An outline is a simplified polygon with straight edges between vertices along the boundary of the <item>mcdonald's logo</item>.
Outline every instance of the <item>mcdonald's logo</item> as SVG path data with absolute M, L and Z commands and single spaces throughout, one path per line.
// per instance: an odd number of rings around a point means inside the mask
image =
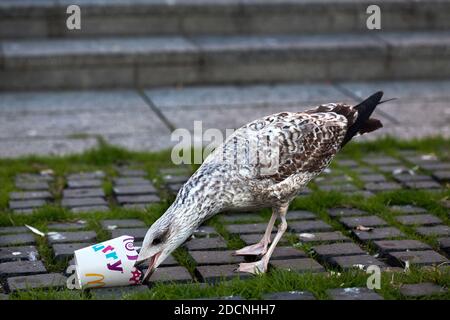
M 88 286 L 93 287 L 101 287 L 105 286 L 105 283 L 103 282 L 104 278 L 105 277 L 101 274 L 93 273 L 89 273 L 84 275 L 87 277 L 99 277 L 99 279 L 93 281 L 89 281 L 87 284 Z

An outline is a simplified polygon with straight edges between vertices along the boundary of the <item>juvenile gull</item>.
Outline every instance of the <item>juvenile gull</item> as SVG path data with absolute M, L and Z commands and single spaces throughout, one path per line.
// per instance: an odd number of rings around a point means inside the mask
M 240 264 L 237 270 L 241 272 L 258 273 L 267 271 L 269 260 L 277 244 L 287 228 L 286 215 L 289 204 L 309 181 L 322 172 L 330 163 L 336 153 L 356 135 L 373 131 L 382 127 L 381 121 L 370 117 L 376 106 L 381 103 L 383 92 L 377 92 L 356 106 L 339 103 L 325 104 L 304 112 L 284 112 L 267 116 L 249 123 L 237 130 L 221 145 L 209 155 L 201 166 L 184 185 L 178 193 L 174 202 L 167 210 L 150 228 L 145 237 L 136 265 L 141 266 L 148 261 L 148 269 L 142 281 L 147 281 L 154 270 L 206 220 L 218 213 L 233 210 L 242 211 L 271 207 L 273 211 L 263 238 L 259 242 L 236 251 L 236 255 L 255 255 L 262 256 L 259 261 Z M 277 217 L 281 220 L 277 233 L 270 246 L 270 236 Z

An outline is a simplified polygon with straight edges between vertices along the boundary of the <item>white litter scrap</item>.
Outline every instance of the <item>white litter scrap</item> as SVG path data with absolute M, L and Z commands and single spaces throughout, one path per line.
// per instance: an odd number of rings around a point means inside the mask
M 18 251 L 17 251 L 10 253 L 14 256 L 21 255 L 22 253 Z
M 344 288 L 344 292 L 349 293 L 358 294 L 360 293 L 360 289 L 358 288 Z
M 31 251 L 30 253 L 29 251 L 28 257 L 29 261 L 35 261 L 39 260 L 37 258 L 37 253 L 33 251 Z
M 81 224 L 85 224 L 88 223 L 84 220 L 78 220 L 77 223 Z
M 371 227 L 366 227 L 362 225 L 358 225 L 355 229 L 359 231 L 371 231 L 374 229 Z
M 26 224 L 25 223 L 25 227 L 26 227 L 31 231 L 36 234 L 42 237 L 45 237 L 45 233 L 44 233 L 37 229 L 33 227 Z
M 50 176 L 54 175 L 54 171 L 51 169 L 44 169 L 46 170 L 41 170 L 40 173 L 41 175 L 45 175 Z
M 405 263 L 404 272 L 409 272 L 410 268 L 410 264 L 409 260 L 406 260 Z
M 364 270 L 365 268 L 366 267 L 362 264 L 353 264 L 353 267 L 355 267 L 361 270 Z
M 425 154 L 421 156 L 421 159 L 427 161 L 433 161 L 438 160 L 435 154 Z
M 300 233 L 299 236 L 301 238 L 312 239 L 316 237 L 314 234 L 310 233 Z
M 107 228 L 109 230 L 113 230 L 117 229 L 118 226 L 116 225 L 108 225 Z
M 65 237 L 61 234 L 57 232 L 48 232 L 47 235 L 53 240 L 62 240 L 67 238 Z

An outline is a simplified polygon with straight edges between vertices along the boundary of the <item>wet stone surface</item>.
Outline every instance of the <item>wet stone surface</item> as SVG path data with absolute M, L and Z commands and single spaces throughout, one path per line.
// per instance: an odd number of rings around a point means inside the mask
M 227 244 L 225 240 L 220 236 L 216 237 L 210 238 L 198 238 L 192 239 L 186 242 L 184 245 L 187 249 L 192 251 L 199 250 L 212 250 L 225 249 L 227 248 Z
M 103 229 L 108 230 L 113 230 L 119 228 L 128 228 L 145 227 L 145 225 L 143 221 L 136 219 L 112 219 L 108 220 L 103 220 L 100 222 Z
M 66 277 L 60 274 L 56 273 L 51 273 L 47 274 L 40 274 L 25 276 L 12 277 L 7 279 L 7 284 L 10 291 L 24 290 L 33 289 L 42 289 L 57 288 L 61 288 L 66 286 Z
M 450 238 L 448 237 L 446 238 L 439 238 L 438 240 L 440 249 L 445 252 L 449 257 L 450 255 Z
M 417 227 L 416 230 L 420 235 L 427 236 L 433 235 L 438 236 L 450 236 L 450 227 L 445 225 L 438 225 L 436 226 L 431 226 Z
M 119 177 L 113 179 L 113 183 L 118 186 L 141 185 L 151 185 L 150 181 L 147 179 L 140 177 Z
M 377 192 L 390 191 L 397 190 L 401 189 L 401 185 L 397 183 L 393 182 L 376 182 L 378 183 L 373 182 L 372 183 L 368 183 L 365 185 L 365 189 L 373 192 Z
M 383 253 L 398 251 L 403 251 L 424 250 L 431 249 L 431 247 L 424 243 L 417 240 L 380 240 L 378 241 L 373 241 L 374 245 L 377 249 L 379 251 Z
M 30 191 L 48 191 L 49 189 L 49 183 L 45 181 L 38 181 L 32 182 L 34 181 L 29 181 L 18 180 L 15 184 L 16 188 L 18 189 Z
M 14 200 L 9 202 L 9 208 L 13 210 L 22 209 L 29 209 L 38 208 L 43 206 L 47 203 L 46 200 L 40 199 L 36 199 L 32 200 Z
M 389 208 L 393 211 L 400 212 L 406 214 L 410 214 L 425 213 L 427 212 L 426 209 L 419 207 L 411 205 L 394 205 Z
M 134 196 L 119 196 L 117 197 L 117 201 L 120 205 L 131 204 L 148 204 L 155 203 L 160 201 L 160 198 L 156 195 L 136 195 Z
M 418 214 L 414 215 L 410 215 L 400 216 L 396 217 L 396 220 L 401 223 L 407 225 L 430 225 L 441 224 L 442 220 L 433 215 L 429 214 Z
M 68 180 L 67 183 L 68 188 L 74 188 L 72 189 L 83 188 L 88 188 L 101 187 L 102 185 L 102 181 L 97 179 L 84 179 L 80 180 Z
M 355 208 L 333 208 L 328 210 L 329 215 L 333 217 L 340 217 L 353 216 L 368 215 L 369 213 L 365 211 Z
M 326 223 L 320 220 L 308 220 L 306 221 L 299 221 L 288 223 L 288 229 L 290 229 L 295 232 L 300 233 L 306 232 L 323 231 L 331 231 L 332 227 Z
M 88 224 L 84 221 L 80 221 L 80 222 L 57 223 L 48 224 L 47 227 L 49 231 L 57 231 L 72 230 L 70 231 L 77 230 L 82 230 L 86 228 L 86 224 Z
M 213 283 L 219 282 L 223 280 L 228 280 L 239 277 L 241 279 L 249 278 L 251 275 L 247 273 L 234 272 L 238 266 L 229 264 L 229 265 L 204 266 L 199 266 L 196 268 L 199 278 L 203 280 L 204 282 Z
M 431 250 L 425 250 L 421 251 L 396 252 L 390 252 L 388 257 L 391 265 L 398 265 L 403 267 L 405 265 L 405 261 L 409 261 L 410 264 L 421 265 L 436 265 L 441 263 L 448 262 L 448 259 L 436 252 Z
M 105 199 L 100 197 L 93 197 L 91 198 L 66 198 L 61 201 L 61 205 L 64 207 L 72 208 L 77 207 L 107 206 L 107 203 Z
M 260 215 L 251 213 L 240 213 L 236 214 L 227 214 L 221 215 L 220 219 L 225 222 L 228 223 L 240 222 L 251 221 L 263 221 L 263 219 Z
M 340 222 L 346 226 L 346 227 L 351 229 L 356 227 L 359 226 L 372 227 L 379 226 L 383 226 L 387 225 L 387 222 L 377 216 L 371 215 L 373 216 L 355 217 L 345 217 L 340 219 Z
M 306 272 L 324 272 L 325 270 L 319 263 L 314 260 L 310 258 L 300 258 L 298 259 L 275 260 L 270 261 L 270 265 L 279 269 L 283 269 L 288 271 L 299 272 L 299 273 Z
M 336 300 L 383 300 L 382 296 L 374 291 L 367 288 L 340 288 L 338 289 L 331 289 L 327 290 L 327 294 L 329 295 L 331 299 Z
M 91 294 L 94 299 L 103 300 L 121 300 L 129 295 L 148 291 L 150 289 L 144 285 L 136 285 L 134 286 L 118 287 L 106 288 L 102 288 L 91 290 Z
M 0 235 L 9 234 L 26 233 L 31 231 L 27 228 L 22 226 L 12 226 L 10 227 L 0 227 Z
M 92 245 L 94 243 L 68 243 L 66 244 L 56 244 L 52 245 L 53 253 L 54 251 L 54 256 L 56 260 L 68 260 L 72 258 L 74 254 L 75 251 Z
M 44 265 L 41 261 L 14 261 L 8 262 L 0 263 L 0 278 L 4 278 L 9 277 L 34 274 L 43 273 L 47 271 Z
M 34 236 L 31 234 L 7 234 L 9 235 L 4 235 L 0 236 L 0 245 L 1 247 L 5 246 L 24 245 L 35 244 L 36 241 Z
M 151 283 L 158 282 L 172 282 L 170 281 L 179 282 L 188 282 L 192 280 L 192 278 L 187 269 L 183 267 L 179 266 L 175 266 L 173 267 L 163 267 L 157 268 L 150 279 Z
M 80 231 L 76 232 L 49 232 L 48 235 L 48 241 L 50 244 L 61 243 L 68 243 L 85 242 L 92 243 L 90 242 L 95 242 L 97 236 L 95 232 L 93 231 Z
M 332 256 L 353 255 L 364 254 L 366 253 L 357 245 L 353 243 L 333 243 L 335 244 L 330 244 L 315 246 L 313 248 L 314 252 L 323 259 Z
M 52 199 L 52 195 L 47 191 L 25 191 L 23 192 L 13 192 L 9 193 L 9 196 L 10 200 L 32 200 L 39 199 L 48 200 Z
M 429 180 L 431 181 L 413 181 L 404 183 L 406 187 L 410 188 L 411 189 L 441 189 L 442 187 L 439 183 Z
M 227 250 L 223 251 L 193 251 L 189 253 L 195 261 L 196 261 L 197 265 L 213 265 L 230 264 L 234 264 L 245 261 L 242 256 L 237 256 L 233 255 L 234 250 Z
M 95 212 L 104 212 L 109 210 L 110 209 L 106 206 L 96 205 L 98 206 L 88 206 L 74 207 L 69 210 L 74 213 Z
M 38 260 L 40 257 L 36 247 L 34 246 L 19 246 L 15 247 L 0 247 L 0 263 L 5 262 L 25 260 L 34 261 Z
M 157 192 L 156 188 L 152 185 L 148 184 L 150 185 L 133 185 L 121 186 L 117 186 L 113 188 L 114 194 L 117 196 L 141 195 L 151 194 L 155 194 Z
M 67 189 L 63 191 L 63 198 L 82 198 L 101 197 L 105 197 L 105 194 L 102 188 L 82 188 L 80 189 Z
M 106 176 L 104 172 L 99 170 L 97 171 L 89 172 L 85 172 L 75 173 L 67 175 L 67 180 L 91 180 L 102 179 Z
M 360 241 L 379 240 L 397 237 L 404 237 L 404 235 L 399 229 L 392 227 L 384 227 L 380 228 L 374 228 L 373 230 L 369 231 L 363 231 L 353 230 L 352 232 Z
M 263 300 L 315 300 L 315 298 L 313 294 L 309 292 L 305 291 L 288 291 L 284 292 L 277 292 L 264 294 L 262 297 Z
M 247 234 L 256 233 L 264 233 L 267 227 L 267 223 L 257 223 L 253 224 L 245 224 L 227 225 L 226 228 L 229 233 Z M 272 232 L 276 232 L 276 228 L 274 225 L 274 230 L 273 228 Z
M 320 232 L 306 233 L 302 233 L 298 234 L 298 235 L 300 242 L 310 243 L 319 242 L 344 242 L 351 241 L 351 239 L 345 236 L 339 231 L 334 231 L 330 232 Z
M 144 238 L 148 230 L 148 228 L 119 228 L 117 229 L 111 230 L 111 236 L 112 238 L 116 238 L 124 235 L 131 236 L 135 238 L 135 241 L 142 241 Z
M 447 292 L 447 289 L 443 288 L 440 286 L 436 284 L 428 282 L 423 282 L 425 283 L 411 284 L 403 284 L 400 288 L 399 290 L 402 295 L 408 297 L 420 297 L 425 296 L 436 295 L 441 294 Z
M 286 217 L 287 221 L 302 220 L 316 219 L 316 215 L 313 213 L 309 211 L 299 210 L 296 210 L 292 211 L 288 211 Z
M 282 246 L 277 246 L 274 251 L 271 257 L 272 260 L 280 259 L 282 260 L 287 259 L 306 258 L 307 256 L 305 252 L 299 249 L 293 248 L 294 247 Z
M 380 267 L 387 267 L 387 265 L 382 261 L 374 257 L 367 254 L 362 255 L 341 256 L 329 257 L 328 262 L 332 265 L 337 266 L 342 269 L 346 269 L 357 268 L 359 269 L 364 268 L 364 269 L 371 265 L 376 265 Z

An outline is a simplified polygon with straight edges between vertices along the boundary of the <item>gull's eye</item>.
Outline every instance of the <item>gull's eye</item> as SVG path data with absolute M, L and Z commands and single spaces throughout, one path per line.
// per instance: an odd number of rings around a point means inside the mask
M 155 238 L 152 243 L 152 245 L 157 245 L 161 243 L 162 242 L 161 238 Z

